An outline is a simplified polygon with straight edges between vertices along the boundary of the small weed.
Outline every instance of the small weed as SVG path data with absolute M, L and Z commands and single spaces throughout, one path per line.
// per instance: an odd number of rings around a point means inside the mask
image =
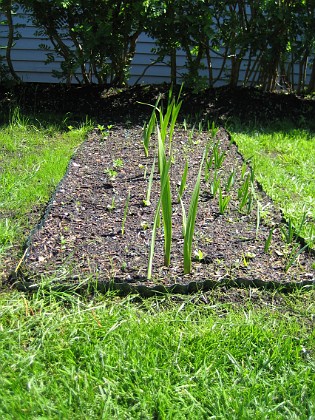
M 113 163 L 113 167 L 117 169 L 122 168 L 124 164 L 123 160 L 120 158 L 118 158 L 114 160 Z
M 116 208 L 116 203 L 115 196 L 113 196 L 112 199 L 111 204 L 108 204 L 106 208 L 107 208 L 107 210 L 111 212 L 112 211 Z
M 197 249 L 199 250 L 195 251 L 194 256 L 196 260 L 200 262 L 201 261 L 204 259 L 204 255 L 202 251 L 203 250 Z
M 114 180 L 118 174 L 119 173 L 115 170 L 111 168 L 108 168 L 104 170 L 104 173 L 108 175 L 111 180 Z

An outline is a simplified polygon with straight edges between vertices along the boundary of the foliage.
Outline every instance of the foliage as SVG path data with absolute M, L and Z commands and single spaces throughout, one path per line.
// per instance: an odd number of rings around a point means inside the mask
M 42 48 L 47 51 L 47 62 L 53 62 L 58 55 L 62 59 L 61 70 L 54 74 L 69 83 L 73 81 L 88 84 L 93 82 L 120 85 L 126 83 L 131 62 L 135 53 L 137 38 L 142 31 L 156 39 L 154 51 L 157 56 L 156 62 L 164 62 L 171 67 L 171 79 L 174 85 L 179 77 L 189 86 L 197 90 L 223 81 L 231 86 L 242 84 L 246 86 L 259 86 L 266 90 L 272 90 L 279 86 L 291 90 L 311 92 L 315 90 L 315 4 L 313 0 L 294 1 L 254 0 L 250 1 L 236 0 L 229 2 L 222 0 L 148 0 L 142 1 L 76 0 L 21 0 L 18 4 L 28 11 L 34 24 L 38 27 L 38 35 L 48 37 L 52 45 L 42 44 Z M 11 19 L 15 9 L 10 0 L 1 0 L 0 6 L 5 12 L 9 30 L 7 60 L 10 68 L 10 52 L 17 34 Z M 177 63 L 177 54 L 180 50 L 184 55 L 185 64 Z M 13 66 L 10 71 L 15 79 Z
M 12 80 L 19 83 L 20 79 L 15 70 L 12 61 L 11 56 L 11 52 L 15 42 L 20 36 L 18 29 L 21 25 L 13 23 L 13 16 L 15 15 L 18 8 L 17 4 L 12 2 L 11 0 L 0 0 L 0 26 L 3 25 L 7 25 L 8 29 L 7 42 L 5 46 L 0 45 L 0 49 L 5 49 L 5 63 L 3 63 L 4 57 L 0 55 L 0 82 L 10 83 Z M 3 14 L 3 19 L 1 16 Z
M 314 30 L 315 16 L 315 1 L 301 1 L 295 2 L 282 0 L 277 2 L 271 0 L 246 2 L 239 0 L 228 2 L 220 0 L 211 1 L 207 0 L 197 1 L 192 0 L 160 1 L 146 1 L 149 19 L 148 32 L 158 41 L 156 50 L 160 60 L 164 60 L 167 56 L 171 57 L 171 75 L 174 83 L 177 73 L 175 52 L 180 49 L 185 52 L 187 73 L 184 77 L 187 84 L 197 89 L 206 85 L 212 86 L 219 80 L 224 80 L 232 86 L 237 86 L 242 80 L 244 85 L 259 85 L 268 91 L 274 89 L 277 82 L 287 88 L 301 90 L 306 87 L 306 70 L 311 64 L 312 68 L 308 90 L 315 90 L 315 66 L 314 62 L 315 34 Z M 294 68 L 296 64 L 299 68 L 298 82 L 293 80 Z M 215 68 L 213 58 L 221 58 L 220 68 Z
M 21 4 L 24 8 L 32 13 L 31 18 L 34 24 L 39 28 L 38 34 L 48 36 L 54 48 L 54 52 L 46 44 L 41 47 L 47 50 L 47 62 L 55 61 L 55 53 L 63 59 L 61 73 L 56 72 L 56 76 L 61 77 L 70 82 L 74 79 L 78 82 L 88 84 L 93 82 L 104 83 L 109 82 L 114 85 L 121 85 L 125 83 L 128 75 L 129 66 L 135 52 L 137 38 L 143 29 L 143 7 L 141 1 L 116 1 L 102 0 L 97 2 L 90 0 L 82 0 L 78 1 L 70 0 L 66 2 L 61 0 L 52 2 L 48 0 L 22 0 Z

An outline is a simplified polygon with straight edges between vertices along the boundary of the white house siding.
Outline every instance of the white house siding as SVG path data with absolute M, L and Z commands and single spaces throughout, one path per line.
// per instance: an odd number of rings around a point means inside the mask
M 53 70 L 60 70 L 61 57 L 56 56 L 55 61 L 45 65 L 47 51 L 39 47 L 40 44 L 44 44 L 51 45 L 48 39 L 35 36 L 36 29 L 23 14 L 16 14 L 13 18 L 14 24 L 21 24 L 25 26 L 17 29 L 21 37 L 15 43 L 11 55 L 14 68 L 18 76 L 25 82 L 54 83 L 60 80 L 52 75 Z M 135 56 L 131 64 L 130 73 L 129 84 L 140 83 L 145 83 L 143 84 L 170 82 L 170 68 L 167 64 L 168 60 L 166 57 L 163 63 L 159 62 L 151 66 L 148 66 L 157 59 L 157 55 L 151 52 L 154 45 L 154 40 L 145 34 L 141 34 L 138 40 Z M 185 73 L 185 53 L 182 51 L 177 51 L 177 68 L 178 80 L 180 83 L 181 77 L 180 76 Z M 216 79 L 221 68 L 222 58 L 219 55 L 212 57 L 212 67 L 213 78 Z M 7 42 L 7 38 L 8 28 L 4 25 L 0 27 L 0 46 L 5 46 Z M 227 61 L 227 67 L 217 82 L 215 86 L 219 86 L 228 82 L 229 64 Z M 241 65 L 240 74 L 240 81 L 245 75 L 245 71 L 247 62 L 244 60 Z M 295 77 L 295 82 L 297 82 L 299 69 L 297 64 L 294 65 Z M 207 69 L 199 72 L 201 76 L 208 77 Z M 5 49 L 0 49 L 0 54 L 5 55 Z
M 14 24 L 19 24 L 24 26 L 17 28 L 21 38 L 16 40 L 11 55 L 14 68 L 17 74 L 24 82 L 55 83 L 60 80 L 52 75 L 53 70 L 60 70 L 60 64 L 62 60 L 59 56 L 55 56 L 55 61 L 48 64 L 44 64 L 47 58 L 47 51 L 39 47 L 40 43 L 51 47 L 50 41 L 44 37 L 39 37 L 35 35 L 36 29 L 29 21 L 25 15 L 17 13 L 13 18 Z M 137 42 L 136 53 L 130 68 L 130 73 L 129 84 L 140 83 L 146 84 L 170 82 L 170 68 L 167 64 L 170 60 L 166 57 L 163 62 L 156 63 L 152 66 L 149 65 L 157 60 L 157 55 L 152 53 L 152 49 L 155 45 L 154 40 L 145 34 L 141 34 Z M 177 51 L 177 69 L 178 81 L 182 80 L 180 76 L 186 72 L 185 65 L 185 53 L 182 51 Z M 0 27 L 0 46 L 5 46 L 7 42 L 7 38 L 8 28 L 4 25 Z M 218 73 L 220 68 L 220 58 L 213 61 L 213 72 L 215 78 Z M 5 50 L 1 49 L 0 54 L 5 55 Z M 207 72 L 201 72 L 201 75 L 207 76 Z M 224 79 L 218 83 L 219 85 L 225 83 Z

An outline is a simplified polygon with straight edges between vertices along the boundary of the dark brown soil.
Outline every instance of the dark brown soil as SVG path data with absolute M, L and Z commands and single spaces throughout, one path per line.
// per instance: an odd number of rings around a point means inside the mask
M 182 208 L 177 201 L 177 187 L 180 183 L 186 157 L 189 162 L 188 184 L 183 199 L 187 213 L 192 190 L 197 176 L 202 154 L 210 136 L 207 132 L 196 132 L 191 139 L 188 131 L 177 129 L 174 141 L 174 161 L 171 172 L 173 203 L 173 236 L 171 262 L 169 267 L 164 267 L 163 256 L 164 237 L 162 223 L 156 240 L 152 280 L 147 280 L 147 266 L 154 214 L 159 194 L 159 176 L 156 168 L 149 207 L 144 204 L 150 173 L 156 151 L 152 144 L 150 157 L 145 158 L 142 146 L 142 127 L 125 128 L 115 127 L 105 139 L 99 132 L 94 131 L 76 154 L 70 165 L 69 170 L 50 204 L 44 223 L 32 236 L 24 269 L 30 277 L 35 276 L 35 282 L 41 274 L 66 281 L 80 282 L 89 279 L 107 285 L 113 282 L 128 290 L 129 285 L 143 288 L 188 290 L 221 283 L 232 282 L 239 284 L 265 285 L 310 282 L 314 281 L 315 270 L 311 267 L 315 260 L 308 253 L 302 253 L 289 269 L 288 265 L 294 245 L 283 243 L 281 228 L 281 216 L 267 197 L 256 187 L 251 212 L 246 205 L 241 211 L 237 194 L 246 177 L 243 161 L 225 130 L 220 129 L 214 141 L 220 143 L 220 151 L 225 153 L 226 158 L 222 167 L 218 172 L 223 190 L 233 169 L 236 173 L 236 181 L 232 189 L 224 194 L 232 196 L 229 207 L 222 215 L 219 210 L 218 195 L 211 195 L 209 183 L 202 181 L 193 248 L 193 268 L 191 274 L 184 275 L 183 264 Z M 271 229 L 274 229 L 270 249 L 266 252 L 265 245 Z M 127 197 L 130 192 L 130 199 L 123 233 L 124 213 Z M 257 198 L 262 208 L 259 226 L 257 228 L 257 205 Z M 214 177 L 212 168 L 210 180 Z
M 150 107 L 145 107 L 142 103 L 154 104 L 157 97 L 161 94 L 167 97 L 170 85 L 138 85 L 126 88 L 111 88 L 104 86 L 71 86 L 47 84 L 25 84 L 16 86 L 8 90 L 0 85 L 0 111 L 17 106 L 23 110 L 38 115 L 43 112 L 55 112 L 63 114 L 69 113 L 75 115 L 90 115 L 102 120 L 123 124 L 127 121 L 142 123 L 144 118 L 151 112 Z M 232 88 L 224 87 L 206 90 L 198 93 L 185 89 L 182 92 L 183 105 L 181 111 L 181 117 L 188 116 L 198 121 L 202 119 L 214 120 L 218 123 L 224 123 L 231 117 L 236 117 L 245 122 L 267 122 L 285 118 L 293 120 L 298 125 L 305 123 L 315 130 L 315 98 L 305 98 L 286 92 L 271 93 L 252 88 Z M 181 88 L 178 86 L 172 90 L 177 94 Z
M 45 96 L 45 90 L 35 106 L 45 111 L 51 107 L 67 112 L 77 104 L 77 111 L 97 115 L 100 122 L 106 124 L 115 122 L 107 137 L 97 129 L 92 132 L 71 161 L 66 175 L 48 206 L 44 218 L 28 240 L 26 255 L 18 277 L 10 280 L 20 286 L 35 287 L 42 275 L 50 277 L 58 284 L 68 283 L 95 282 L 102 288 L 116 287 L 127 292 L 136 289 L 148 294 L 151 290 L 185 292 L 222 285 L 244 285 L 270 287 L 310 284 L 315 283 L 314 254 L 304 252 L 294 258 L 299 249 L 296 244 L 286 244 L 283 239 L 284 224 L 280 213 L 256 183 L 250 212 L 247 205 L 240 210 L 239 189 L 250 172 L 225 129 L 220 128 L 215 138 L 211 138 L 211 131 L 195 129 L 192 137 L 190 129 L 178 128 L 173 139 L 174 155 L 171 173 L 173 204 L 173 232 L 171 266 L 165 267 L 163 261 L 163 227 L 159 229 L 156 239 L 152 280 L 147 280 L 147 267 L 154 214 L 159 194 L 159 177 L 156 165 L 149 207 L 144 205 L 150 172 L 156 152 L 156 139 L 152 138 L 149 158 L 145 158 L 142 145 L 142 125 L 148 114 L 147 108 L 136 101 L 152 103 L 161 91 L 167 92 L 166 87 L 152 87 L 145 88 L 137 87 L 121 91 L 102 91 L 98 88 L 81 95 L 68 97 L 65 89 L 63 106 L 59 105 L 58 95 Z M 232 115 L 244 120 L 254 118 L 261 121 L 276 118 L 286 109 L 286 116 L 298 122 L 307 120 L 314 112 L 314 101 L 302 100 L 290 95 L 267 94 L 240 89 L 232 92 L 223 89 L 207 92 L 200 96 L 189 93 L 184 94 L 183 113 L 197 120 L 215 119 L 222 122 Z M 209 183 L 213 178 L 213 168 L 208 182 L 202 180 L 193 249 L 192 273 L 184 276 L 183 263 L 182 209 L 176 198 L 186 157 L 189 163 L 188 184 L 182 200 L 187 211 L 204 149 L 209 144 L 218 143 L 226 158 L 218 172 L 224 195 L 232 196 L 228 209 L 220 215 L 217 194 L 212 196 Z M 224 190 L 232 170 L 236 172 L 236 182 L 230 191 Z M 130 192 L 130 199 L 124 229 L 122 233 L 126 199 Z M 270 249 L 265 249 L 266 241 L 272 229 L 273 233 Z M 19 101 L 27 108 L 35 105 L 20 97 Z M 260 222 L 257 224 L 257 199 L 261 207 Z

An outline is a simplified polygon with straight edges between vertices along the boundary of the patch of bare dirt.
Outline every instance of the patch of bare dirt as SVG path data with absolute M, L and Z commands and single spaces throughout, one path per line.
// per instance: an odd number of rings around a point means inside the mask
M 242 198 L 239 192 L 251 171 L 242 158 L 226 130 L 221 128 L 213 139 L 208 131 L 177 129 L 173 141 L 173 160 L 171 171 L 173 239 L 172 244 L 171 265 L 165 268 L 163 259 L 164 245 L 163 222 L 158 231 L 155 247 L 152 279 L 147 280 L 147 269 L 154 216 L 160 189 L 158 169 L 156 164 L 149 206 L 145 204 L 151 168 L 157 155 L 156 138 L 152 138 L 149 158 L 145 157 L 142 145 L 142 126 L 132 126 L 128 128 L 116 124 L 106 138 L 98 129 L 94 131 L 72 159 L 67 174 L 59 186 L 47 209 L 44 220 L 29 240 L 26 259 L 21 267 L 21 275 L 29 286 L 36 285 L 42 275 L 54 278 L 56 283 L 69 283 L 76 284 L 89 279 L 104 288 L 112 287 L 127 291 L 138 290 L 144 293 L 169 290 L 177 292 L 186 292 L 232 284 L 239 286 L 268 287 L 308 284 L 315 283 L 314 256 L 306 252 L 297 255 L 300 247 L 293 243 L 288 244 L 282 239 L 286 228 L 282 221 L 281 215 L 255 182 L 250 200 L 240 209 Z M 182 208 L 176 197 L 186 159 L 189 163 L 187 187 L 183 197 L 183 202 L 187 212 L 205 147 L 210 144 L 210 156 L 215 144 L 219 144 L 219 153 L 224 155 L 223 165 L 216 171 L 212 163 L 209 179 L 203 173 L 193 246 L 193 259 L 192 272 L 184 276 L 183 263 Z M 223 196 L 230 196 L 228 208 L 222 213 L 219 207 L 219 190 L 215 195 L 211 190 L 215 172 L 220 182 Z M 227 185 L 231 172 L 235 172 L 235 182 L 229 190 Z M 130 193 L 128 212 L 125 219 L 126 200 Z M 265 247 L 272 230 L 271 247 Z M 257 220 L 257 201 L 261 210 Z

